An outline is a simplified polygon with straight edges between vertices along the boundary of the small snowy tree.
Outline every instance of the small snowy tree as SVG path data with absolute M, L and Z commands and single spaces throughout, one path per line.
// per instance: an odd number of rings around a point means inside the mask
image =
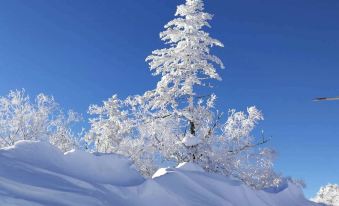
M 335 184 L 329 184 L 325 186 L 320 188 L 319 192 L 317 194 L 312 200 L 318 203 L 322 203 L 327 205 L 330 206 L 339 206 L 339 185 Z
M 160 74 L 161 78 L 154 90 L 145 92 L 142 96 L 132 96 L 120 101 L 115 95 L 101 106 L 94 105 L 90 107 L 89 113 L 95 116 L 90 120 L 91 128 L 85 138 L 98 152 L 114 152 L 131 157 L 141 172 L 150 177 L 159 165 L 184 162 L 191 162 L 199 165 L 207 171 L 227 175 L 235 176 L 252 186 L 258 188 L 267 187 L 280 184 L 281 179 L 273 172 L 274 151 L 267 149 L 262 149 L 258 146 L 267 142 L 266 138 L 256 142 L 251 134 L 257 123 L 263 119 L 262 113 L 254 107 L 248 107 L 247 113 L 230 110 L 227 120 L 223 122 L 223 116 L 214 106 L 217 97 L 213 94 L 207 95 L 199 95 L 194 92 L 199 87 L 208 86 L 209 80 L 222 80 L 216 70 L 216 66 L 224 67 L 220 59 L 210 53 L 211 47 L 216 46 L 222 47 L 223 43 L 211 37 L 203 29 L 210 26 L 208 22 L 212 19 L 212 15 L 204 12 L 204 4 L 202 0 L 187 0 L 186 4 L 178 6 L 175 19 L 165 25 L 165 30 L 159 34 L 161 38 L 169 47 L 154 51 L 146 59 L 154 76 Z
M 75 147 L 75 135 L 70 128 L 73 123 L 80 120 L 79 115 L 71 111 L 66 115 L 60 110 L 53 97 L 50 97 L 40 93 L 35 99 L 34 102 L 31 102 L 29 96 L 25 94 L 24 90 L 19 91 L 18 90 L 9 92 L 8 97 L 0 97 L 0 147 L 12 146 L 16 141 L 23 140 L 35 140 L 48 141 L 55 145 L 60 149 L 64 151 L 67 151 Z

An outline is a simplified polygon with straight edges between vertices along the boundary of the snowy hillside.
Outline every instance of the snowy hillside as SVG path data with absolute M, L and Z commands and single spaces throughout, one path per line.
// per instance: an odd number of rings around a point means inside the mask
M 218 175 L 214 175 L 203 172 L 198 166 L 191 164 L 181 164 L 177 169 L 161 169 L 153 175 L 153 179 L 145 179 L 137 173 L 129 160 L 117 155 L 107 155 L 91 154 L 80 151 L 71 152 L 64 154 L 53 146 L 46 143 L 22 141 L 13 146 L 0 150 L 0 205 L 10 206 L 15 205 L 20 206 L 24 205 L 35 206 L 46 205 L 50 206 L 63 205 L 81 206 L 114 205 L 163 205 L 187 205 L 204 206 L 208 205 L 239 206 L 307 206 L 318 205 L 305 199 L 302 192 L 297 186 L 289 185 L 274 191 L 254 191 L 238 181 Z

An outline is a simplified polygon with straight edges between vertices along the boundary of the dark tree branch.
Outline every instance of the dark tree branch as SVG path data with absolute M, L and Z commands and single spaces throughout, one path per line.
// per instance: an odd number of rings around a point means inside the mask
M 264 139 L 264 137 L 261 141 L 254 144 L 247 144 L 239 148 L 233 150 L 229 150 L 228 153 L 235 154 L 239 153 L 240 152 L 244 151 L 250 148 L 252 148 L 265 144 L 271 140 L 269 139 Z

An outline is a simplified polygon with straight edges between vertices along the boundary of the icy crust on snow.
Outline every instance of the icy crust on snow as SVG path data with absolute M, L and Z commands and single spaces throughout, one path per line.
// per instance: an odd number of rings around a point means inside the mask
M 13 206 L 55 206 L 108 206 L 112 205 L 127 206 L 150 206 L 154 205 L 171 206 L 175 205 L 196 206 L 306 206 L 318 205 L 305 199 L 303 194 L 299 187 L 289 184 L 277 190 L 265 191 L 256 191 L 244 185 L 239 181 L 223 176 L 205 173 L 199 166 L 189 163 L 184 163 L 175 168 L 160 169 L 155 175 L 153 179 L 144 179 L 134 168 L 129 160 L 118 155 L 111 154 L 107 155 L 99 154 L 92 154 L 80 151 L 74 151 L 64 154 L 52 146 L 46 143 L 22 141 L 13 146 L 0 150 L 0 205 Z

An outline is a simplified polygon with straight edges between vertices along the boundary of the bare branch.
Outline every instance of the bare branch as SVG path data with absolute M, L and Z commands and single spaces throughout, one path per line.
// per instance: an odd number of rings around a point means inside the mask
M 257 143 L 253 144 L 247 144 L 237 149 L 231 150 L 228 151 L 228 153 L 236 154 L 240 152 L 244 151 L 250 148 L 252 148 L 265 144 L 271 140 L 269 139 L 263 139 L 263 140 Z

